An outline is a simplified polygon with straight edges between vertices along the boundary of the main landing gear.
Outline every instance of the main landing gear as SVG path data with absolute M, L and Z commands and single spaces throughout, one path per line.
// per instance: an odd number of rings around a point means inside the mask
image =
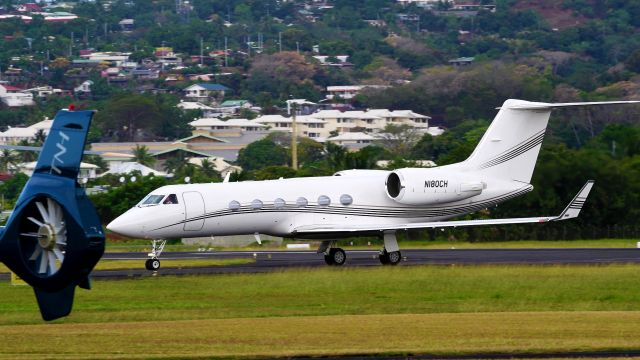
M 386 265 L 397 265 L 402 259 L 399 247 L 397 241 L 395 232 L 389 231 L 383 233 L 384 244 L 384 248 L 380 251 L 379 258 L 381 264 Z
M 343 249 L 332 247 L 335 245 L 335 241 L 323 241 L 316 253 L 323 253 L 325 262 L 328 265 L 335 265 L 339 266 L 344 264 L 346 261 L 346 254 Z
M 158 259 L 162 252 L 166 244 L 166 240 L 152 240 L 152 251 L 148 255 L 150 258 L 146 260 L 145 264 L 145 268 L 151 271 L 155 271 L 159 270 L 160 266 L 160 260 Z
M 402 260 L 401 253 L 397 241 L 395 231 L 387 231 L 383 233 L 384 245 L 383 249 L 379 252 L 379 261 L 384 265 L 398 265 Z M 344 250 L 340 248 L 334 247 L 336 242 L 333 240 L 324 240 L 321 244 L 317 251 L 318 254 L 324 254 L 324 260 L 327 265 L 343 265 L 346 261 L 346 254 Z

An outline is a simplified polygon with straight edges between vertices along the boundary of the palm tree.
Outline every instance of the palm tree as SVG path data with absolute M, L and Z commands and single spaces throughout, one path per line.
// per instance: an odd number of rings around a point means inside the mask
M 24 150 L 26 151 L 21 151 L 18 155 L 14 156 L 17 158 L 14 160 L 19 161 L 25 163 L 34 161 L 37 159 L 37 155 L 32 151 Z M 22 140 L 18 142 L 19 147 L 20 146 L 34 146 L 27 140 Z M 41 146 L 41 143 L 40 145 L 36 144 L 36 146 Z
M 174 174 L 182 172 L 187 164 L 187 162 L 184 156 L 183 152 L 178 152 L 177 156 L 167 159 L 164 164 L 164 169 L 166 172 Z
M 47 134 L 43 129 L 40 129 L 35 133 L 33 141 L 36 147 L 37 146 L 42 146 L 46 140 Z
M 206 158 L 201 161 L 201 170 L 202 174 L 208 178 L 213 178 L 218 177 L 218 174 L 214 167 L 214 163 L 208 159 Z
M 133 150 L 133 156 L 134 154 L 133 160 L 143 165 L 151 167 L 155 164 L 156 160 L 149 152 L 149 150 L 146 145 L 139 146 L 141 145 L 136 144 L 136 146 Z
M 10 150 L 8 149 L 4 149 L 0 154 L 0 171 L 5 172 L 3 173 L 9 172 L 9 168 L 16 166 L 18 161 L 15 154 Z

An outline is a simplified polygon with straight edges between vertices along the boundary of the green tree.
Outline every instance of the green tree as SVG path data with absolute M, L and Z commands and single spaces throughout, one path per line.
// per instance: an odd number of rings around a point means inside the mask
M 273 140 L 266 138 L 249 144 L 246 148 L 239 150 L 237 162 L 245 171 L 257 170 L 269 166 L 281 166 L 287 164 L 289 158 L 287 150 L 283 147 L 276 144 Z
M 136 147 L 132 149 L 133 153 L 133 158 L 132 160 L 146 166 L 152 167 L 155 164 L 156 160 L 150 153 L 148 148 L 146 145 L 142 145 L 136 144 Z
M 19 161 L 19 160 L 13 151 L 8 149 L 3 149 L 0 154 L 0 171 L 6 173 L 13 167 L 15 167 Z

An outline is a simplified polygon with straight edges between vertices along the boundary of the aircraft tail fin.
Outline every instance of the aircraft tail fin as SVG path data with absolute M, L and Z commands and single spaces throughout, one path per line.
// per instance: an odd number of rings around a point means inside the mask
M 555 108 L 637 103 L 638 101 L 584 102 L 574 103 L 543 103 L 509 99 L 503 105 L 472 154 L 461 164 L 466 168 L 477 170 L 498 178 L 530 183 L 540 149 L 543 141 L 551 111 Z
M 88 131 L 94 111 L 73 111 L 61 110 L 57 115 L 47 136 L 47 140 L 43 146 L 34 173 L 47 173 L 60 176 L 64 176 L 75 180 L 77 177 Z
M 60 111 L 55 118 L 40 155 L 34 172 L 25 186 L 3 231 L 0 235 L 0 260 L 23 280 L 33 287 L 43 319 L 52 320 L 69 314 L 72 308 L 75 286 L 90 288 L 88 276 L 104 252 L 105 239 L 101 223 L 94 208 L 77 179 L 81 159 L 93 111 Z

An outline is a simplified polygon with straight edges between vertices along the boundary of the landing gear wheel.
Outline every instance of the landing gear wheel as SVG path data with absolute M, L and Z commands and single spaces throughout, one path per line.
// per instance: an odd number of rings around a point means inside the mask
M 157 259 L 148 259 L 147 261 L 146 259 L 145 265 L 146 269 L 152 271 L 157 271 L 160 267 L 160 261 Z
M 326 254 L 325 256 L 324 254 L 324 260 L 327 265 L 334 265 L 333 259 L 331 255 Z
M 339 265 L 337 266 L 343 265 L 346 261 L 346 253 L 340 248 L 331 248 L 328 257 L 332 258 L 331 259 L 332 265 Z M 325 256 L 325 261 L 327 261 L 326 257 Z
M 379 259 L 382 265 L 397 265 L 401 260 L 402 259 L 400 251 L 390 252 L 390 253 L 385 250 L 383 250 L 379 255 Z
M 387 252 L 385 251 L 381 251 L 379 255 L 379 260 L 382 265 L 388 265 L 389 263 L 389 257 Z
M 396 252 L 392 252 L 388 253 L 389 264 L 392 265 L 397 265 L 401 260 L 402 259 L 400 251 L 394 251 Z

